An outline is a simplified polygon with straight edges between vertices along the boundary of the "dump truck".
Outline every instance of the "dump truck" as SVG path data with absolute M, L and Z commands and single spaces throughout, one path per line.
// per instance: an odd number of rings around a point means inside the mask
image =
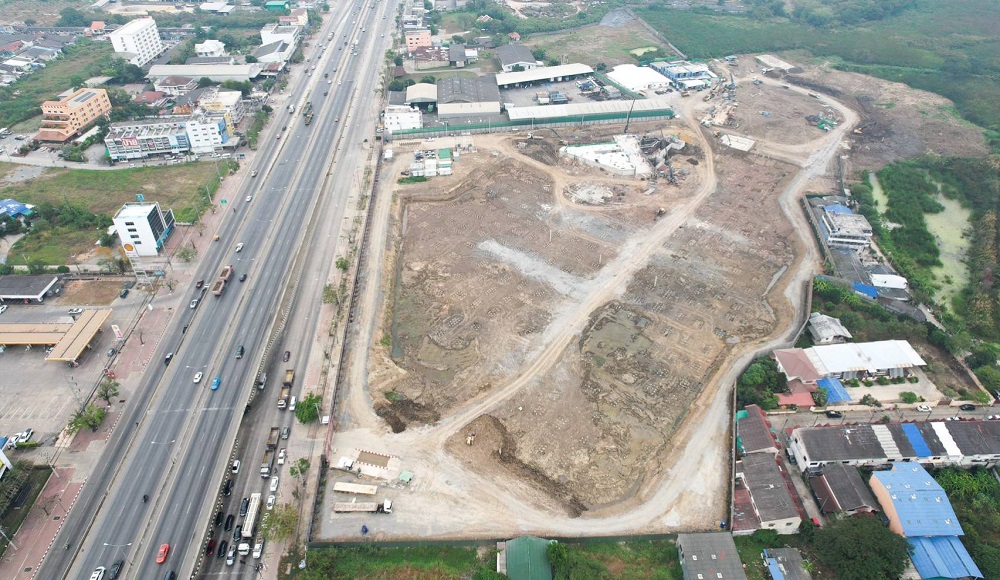
M 338 502 L 334 503 L 333 511 L 338 513 L 357 512 L 384 513 L 391 513 L 392 509 L 392 501 L 386 498 L 383 502 Z
M 285 409 L 288 404 L 292 385 L 294 381 L 294 369 L 287 369 L 282 384 L 278 399 L 278 409 Z
M 261 463 L 260 472 L 261 478 L 270 478 L 274 460 L 275 450 L 272 448 L 266 448 Z
M 223 294 L 226 284 L 234 269 L 232 265 L 228 265 L 222 269 L 218 278 L 215 282 L 212 288 L 212 293 L 217 296 L 221 296 Z
M 280 433 L 280 427 L 271 427 L 268 438 L 266 444 L 266 449 L 276 449 L 279 441 Z

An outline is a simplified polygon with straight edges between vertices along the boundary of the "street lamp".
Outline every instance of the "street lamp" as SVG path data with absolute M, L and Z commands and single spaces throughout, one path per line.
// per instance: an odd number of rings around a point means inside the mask
M 132 542 L 130 542 L 126 544 L 118 545 L 110 544 L 105 542 L 102 546 L 108 547 L 112 547 L 116 548 L 116 553 L 123 552 L 123 548 L 132 546 Z M 122 558 L 123 560 L 126 558 Z

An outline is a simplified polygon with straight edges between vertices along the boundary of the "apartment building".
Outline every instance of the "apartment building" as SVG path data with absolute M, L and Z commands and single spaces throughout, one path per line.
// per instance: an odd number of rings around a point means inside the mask
M 77 135 L 101 117 L 107 115 L 111 110 L 111 104 L 105 89 L 83 88 L 58 101 L 44 101 L 41 107 L 43 116 L 40 130 L 35 137 L 36 141 L 65 143 Z

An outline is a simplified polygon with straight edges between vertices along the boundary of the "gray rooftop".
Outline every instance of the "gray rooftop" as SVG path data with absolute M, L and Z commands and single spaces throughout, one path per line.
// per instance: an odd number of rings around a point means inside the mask
M 786 481 L 773 456 L 766 454 L 754 454 L 745 457 L 737 463 L 736 471 L 743 474 L 746 485 L 762 522 L 767 522 L 791 518 L 800 517 L 793 498 L 787 486 L 791 484 Z
M 809 317 L 809 331 L 813 338 L 818 343 L 841 339 L 839 338 L 848 339 L 852 338 L 851 334 L 841 322 L 838 318 L 831 317 L 818 312 L 812 312 Z
M 854 511 L 864 508 L 878 509 L 878 504 L 860 475 L 856 467 L 840 464 L 829 464 L 824 466 L 822 474 L 809 480 L 811 486 L 824 513 L 832 513 L 838 511 Z
M 510 44 L 501 46 L 495 49 L 496 56 L 500 61 L 503 66 L 509 66 L 524 63 L 535 64 L 536 60 L 529 49 L 525 46 L 520 44 Z
M 792 435 L 803 443 L 811 461 L 837 461 L 875 459 L 885 459 L 886 455 L 881 444 L 869 424 L 858 424 L 832 428 L 830 427 L 801 428 L 794 430 Z
M 713 532 L 715 533 L 679 534 L 677 541 L 681 557 L 681 563 L 684 580 L 691 580 L 699 578 L 712 579 L 739 579 L 746 580 L 747 576 L 744 571 L 732 535 L 726 532 Z
M 748 454 L 761 451 L 776 450 L 776 443 L 761 409 L 754 404 L 746 408 L 747 416 L 737 421 L 737 429 L 739 440 L 743 451 Z
M 388 94 L 388 105 L 405 105 L 406 97 L 406 93 L 403 91 L 390 91 Z
M 230 56 L 208 57 L 202 57 L 196 56 L 187 59 L 185 62 L 186 65 L 208 65 L 217 64 L 228 65 L 233 64 L 234 58 Z
M 805 568 L 801 554 L 796 548 L 772 548 L 764 551 L 766 556 L 775 560 L 783 574 L 783 580 L 811 580 L 811 576 Z
M 1000 421 L 957 421 L 947 422 L 946 426 L 952 438 L 965 456 L 980 455 L 1000 455 Z
M 35 275 L 19 274 L 0 276 L 0 299 L 8 300 L 15 299 L 23 299 L 27 297 L 35 297 L 44 294 L 58 279 L 58 277 L 50 274 Z
M 447 77 L 437 81 L 438 104 L 459 103 L 500 102 L 500 93 L 494 76 L 486 75 L 473 78 L 463 77 Z
M 465 62 L 465 44 L 453 44 L 449 46 L 449 61 L 456 62 Z

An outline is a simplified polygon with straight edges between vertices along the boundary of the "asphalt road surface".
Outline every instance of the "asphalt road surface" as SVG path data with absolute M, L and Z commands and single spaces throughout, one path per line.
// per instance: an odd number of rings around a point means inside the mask
M 325 45 L 301 66 L 317 67 L 311 76 L 301 75 L 290 87 L 289 103 L 297 104 L 294 116 L 278 107 L 257 155 L 258 177 L 244 180 L 240 194 L 221 207 L 227 214 L 216 234 L 221 238 L 204 257 L 199 276 L 209 288 L 222 267 L 231 263 L 236 269 L 223 295 L 189 289 L 200 304 L 176 314 L 137 392 L 55 544 L 69 544 L 70 549 L 51 551 L 37 577 L 86 578 L 97 567 L 125 559 L 124 578 L 152 578 L 176 569 L 180 578 L 190 575 L 200 555 L 206 522 L 215 513 L 220 485 L 228 474 L 233 443 L 247 400 L 251 396 L 272 323 L 295 257 L 318 201 L 332 219 L 326 223 L 338 228 L 362 157 L 361 142 L 372 133 L 372 96 L 389 40 L 381 35 L 393 26 L 395 3 L 379 2 L 374 5 L 335 5 L 312 43 Z M 267 487 L 259 475 L 259 453 L 266 430 L 273 425 L 291 425 L 291 413 L 280 414 L 273 403 L 280 372 L 268 368 L 270 387 L 253 402 L 253 420 L 240 438 L 248 442 L 229 502 L 228 513 L 236 512 L 240 498 Z M 288 349 L 301 354 L 286 365 L 305 367 L 305 343 L 313 333 L 305 333 Z M 305 99 L 313 103 L 315 119 L 305 127 L 298 104 Z M 165 565 L 154 563 L 160 544 L 171 544 Z M 251 568 L 237 565 L 233 575 L 257 576 Z M 272 346 L 267 360 L 280 359 L 280 350 Z M 235 359 L 235 349 L 242 345 L 247 351 L 243 359 Z M 346 170 L 329 173 L 331 159 Z M 222 381 L 218 391 L 209 389 L 215 376 Z M 192 382 L 194 373 L 205 373 L 199 385 Z M 315 237 L 328 237 L 328 230 L 319 227 Z M 162 364 L 166 353 L 175 353 L 169 365 Z M 350 54 L 354 40 L 359 40 L 357 55 Z M 235 244 L 243 242 L 242 252 L 235 252 Z M 247 282 L 236 280 L 246 272 Z

